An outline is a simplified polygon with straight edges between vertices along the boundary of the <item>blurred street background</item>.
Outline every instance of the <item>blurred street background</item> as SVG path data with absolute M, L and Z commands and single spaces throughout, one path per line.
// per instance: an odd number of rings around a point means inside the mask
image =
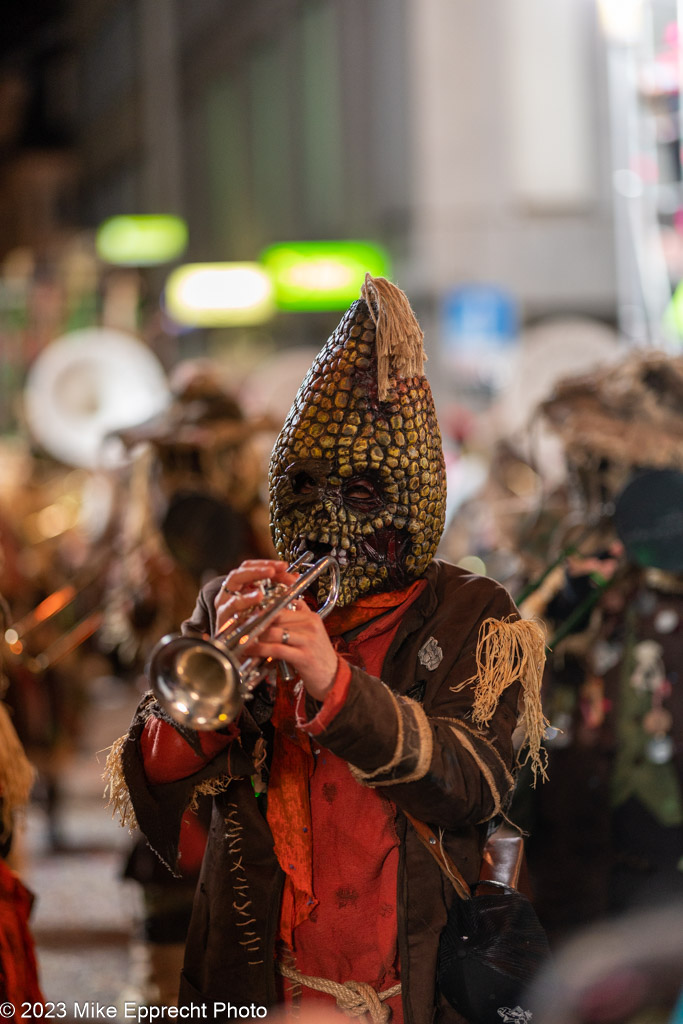
M 677 895 L 683 860 L 683 705 L 674 694 L 683 652 L 680 502 L 683 498 L 683 209 L 681 0 L 4 0 L 0 36 L 0 574 L 2 698 L 37 777 L 27 810 L 17 811 L 8 863 L 36 896 L 31 921 L 43 994 L 51 1001 L 173 1001 L 189 890 L 174 890 L 139 840 L 114 821 L 103 797 L 106 750 L 126 729 L 143 691 L 145 662 L 153 645 L 191 612 L 199 585 L 248 557 L 269 555 L 267 471 L 270 450 L 306 370 L 371 271 L 405 289 L 423 328 L 449 475 L 447 522 L 439 556 L 502 581 L 556 638 L 548 696 L 548 748 L 563 785 L 519 812 L 531 835 L 530 862 L 545 923 L 560 938 L 612 913 L 617 904 L 610 864 L 646 864 L 649 879 L 667 850 L 665 896 Z M 612 684 L 640 700 L 628 744 L 614 724 L 620 700 Z M 626 658 L 639 642 L 659 644 L 645 676 Z M 651 473 L 632 507 L 623 495 L 643 473 Z M 628 845 L 635 834 L 654 837 L 647 851 Z M 626 845 L 600 859 L 617 832 Z M 572 796 L 586 791 L 586 802 L 573 818 Z

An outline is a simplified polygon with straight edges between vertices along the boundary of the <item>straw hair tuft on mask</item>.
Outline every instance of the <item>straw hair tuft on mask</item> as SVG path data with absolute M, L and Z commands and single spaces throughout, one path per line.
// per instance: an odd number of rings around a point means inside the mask
M 378 395 L 381 402 L 390 397 L 392 380 L 417 377 L 424 375 L 423 365 L 426 360 L 423 345 L 424 334 L 416 318 L 406 294 L 398 287 L 384 278 L 373 278 L 368 272 L 361 290 L 361 297 L 365 300 L 375 327 L 375 338 L 378 372 Z

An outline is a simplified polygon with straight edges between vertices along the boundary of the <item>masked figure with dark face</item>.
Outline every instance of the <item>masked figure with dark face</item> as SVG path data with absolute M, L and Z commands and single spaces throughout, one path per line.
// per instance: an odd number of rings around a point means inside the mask
M 271 522 L 277 552 L 290 563 L 304 549 L 335 554 L 343 571 L 339 607 L 369 594 L 399 589 L 423 575 L 436 550 L 444 526 L 446 481 L 440 434 L 430 390 L 422 370 L 422 335 L 403 294 L 392 288 L 388 305 L 393 319 L 382 326 L 401 351 L 378 352 L 375 346 L 374 308 L 361 299 L 353 304 L 308 372 L 273 451 L 270 474 Z M 402 365 L 390 384 L 388 372 L 394 361 Z M 380 285 L 374 281 L 372 287 L 382 313 Z
M 109 764 L 111 795 L 126 819 L 136 818 L 151 845 L 170 869 L 175 871 L 184 811 L 197 793 L 213 794 L 213 818 L 188 939 L 179 1000 L 186 1004 L 208 1004 L 216 1019 L 229 1019 L 229 1006 L 295 1006 L 317 1000 L 371 1020 L 416 1023 L 463 1021 L 436 991 L 438 939 L 454 894 L 403 812 L 430 824 L 470 884 L 476 880 L 488 825 L 505 811 L 514 781 L 513 730 L 522 725 L 533 766 L 542 771 L 539 744 L 544 722 L 538 698 L 544 651 L 543 634 L 534 623 L 521 620 L 507 592 L 495 582 L 434 559 L 445 513 L 445 468 L 433 400 L 423 369 L 422 333 L 404 293 L 386 280 L 367 278 L 361 298 L 352 305 L 306 375 L 273 452 L 270 471 L 271 527 L 279 561 L 252 560 L 203 588 L 185 635 L 214 635 L 232 616 L 258 603 L 257 581 L 289 584 L 298 577 L 287 569 L 304 551 L 335 557 L 342 575 L 338 602 L 325 621 L 314 612 L 326 589 L 284 607 L 271 625 L 245 648 L 249 655 L 286 662 L 291 672 L 265 678 L 233 722 L 213 732 L 198 731 L 173 721 L 152 694 L 144 698 L 128 735 L 113 746 Z

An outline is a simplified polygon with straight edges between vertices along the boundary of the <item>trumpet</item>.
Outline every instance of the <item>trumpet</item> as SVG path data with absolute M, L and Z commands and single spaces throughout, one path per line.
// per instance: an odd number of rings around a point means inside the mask
M 202 731 L 216 730 L 235 720 L 246 701 L 251 699 L 253 690 L 266 676 L 273 667 L 272 659 L 248 657 L 240 659 L 240 650 L 266 630 L 279 613 L 294 601 L 325 572 L 329 573 L 330 582 L 326 600 L 316 614 L 324 619 L 336 604 L 339 592 L 340 572 L 338 562 L 329 554 L 312 564 L 313 554 L 308 550 L 290 566 L 288 571 L 301 571 L 300 579 L 288 586 L 262 583 L 263 599 L 256 610 L 234 616 L 225 623 L 214 637 L 206 639 L 176 633 L 166 635 L 157 643 L 150 656 L 148 672 L 153 691 L 159 702 L 173 719 L 181 724 Z M 283 676 L 291 679 L 292 675 L 286 663 L 280 663 Z

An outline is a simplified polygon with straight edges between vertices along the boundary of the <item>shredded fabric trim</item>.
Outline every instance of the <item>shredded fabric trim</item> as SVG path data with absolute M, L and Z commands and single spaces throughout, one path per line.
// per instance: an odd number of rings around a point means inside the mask
M 408 697 L 401 697 L 399 702 L 413 713 L 418 734 L 419 744 L 417 762 L 414 769 L 409 775 L 401 777 L 399 781 L 404 784 L 422 779 L 428 772 L 433 753 L 433 736 L 432 729 L 427 716 L 420 704 Z
M 373 278 L 368 272 L 361 290 L 361 296 L 366 302 L 375 327 L 375 337 L 378 371 L 378 396 L 380 401 L 386 401 L 390 394 L 391 382 L 397 378 L 410 378 L 422 376 L 424 372 L 423 365 L 426 359 L 423 346 L 424 333 L 421 329 L 405 293 L 395 285 L 384 278 Z
M 490 815 L 481 820 L 487 821 L 501 813 L 502 809 L 501 795 L 495 783 L 492 771 L 489 767 L 478 754 L 473 743 L 465 731 L 452 724 L 451 730 L 464 748 L 470 755 L 479 769 L 488 785 L 493 801 L 493 809 Z
M 477 674 L 452 688 L 455 693 L 474 683 L 475 697 L 472 712 L 472 720 L 475 725 L 486 727 L 493 716 L 504 690 L 517 681 L 522 687 L 522 707 L 519 722 L 525 733 L 525 743 L 518 757 L 518 766 L 530 763 L 535 785 L 539 775 L 545 780 L 547 776 L 547 752 L 542 745 L 543 736 L 549 724 L 542 710 L 541 689 L 545 661 L 546 639 L 545 630 L 539 622 L 524 619 L 504 620 L 490 618 L 481 623 L 476 650 Z M 522 754 L 525 747 L 528 751 L 522 760 Z
M 0 838 L 5 839 L 11 831 L 14 812 L 27 804 L 35 778 L 35 770 L 28 760 L 5 705 L 0 701 L 0 790 L 2 813 L 0 821 Z
M 506 764 L 502 757 L 491 741 L 479 730 L 474 728 L 459 718 L 455 717 L 435 716 L 433 721 L 442 721 L 448 723 L 454 733 L 461 731 L 483 745 L 488 754 L 495 760 L 502 771 L 510 789 L 514 786 L 515 781 Z
M 354 779 L 362 785 L 372 788 L 417 781 L 426 775 L 432 760 L 433 748 L 433 736 L 429 721 L 423 709 L 418 703 L 407 697 L 398 697 L 389 690 L 396 708 L 398 725 L 397 745 L 391 761 L 368 774 L 350 763 L 349 768 Z M 404 717 L 412 714 L 413 724 L 412 730 Z M 410 744 L 410 739 L 417 740 L 417 747 Z M 407 770 L 401 773 L 400 768 L 407 765 Z
M 503 809 L 503 799 L 494 779 L 493 771 L 485 763 L 479 755 L 473 741 L 481 745 L 484 749 L 497 763 L 503 773 L 510 793 L 514 787 L 515 781 L 503 759 L 492 743 L 479 731 L 473 728 L 458 718 L 439 716 L 432 720 L 447 723 L 458 740 L 474 759 L 488 783 L 494 802 L 495 810 L 491 815 L 483 819 L 481 823 L 487 821 L 499 815 L 514 828 L 520 831 L 516 825 L 508 820 Z
M 125 779 L 122 760 L 124 746 L 129 741 L 126 733 L 113 743 L 106 758 L 105 769 L 102 777 L 105 782 L 104 796 L 107 800 L 106 806 L 112 808 L 112 817 L 118 816 L 122 827 L 128 827 L 131 834 L 138 826 L 129 791 Z
M 200 797 L 205 796 L 214 796 L 226 791 L 233 780 L 231 775 L 223 774 L 217 777 L 205 780 L 197 784 L 194 788 L 188 807 L 192 811 L 197 811 Z

